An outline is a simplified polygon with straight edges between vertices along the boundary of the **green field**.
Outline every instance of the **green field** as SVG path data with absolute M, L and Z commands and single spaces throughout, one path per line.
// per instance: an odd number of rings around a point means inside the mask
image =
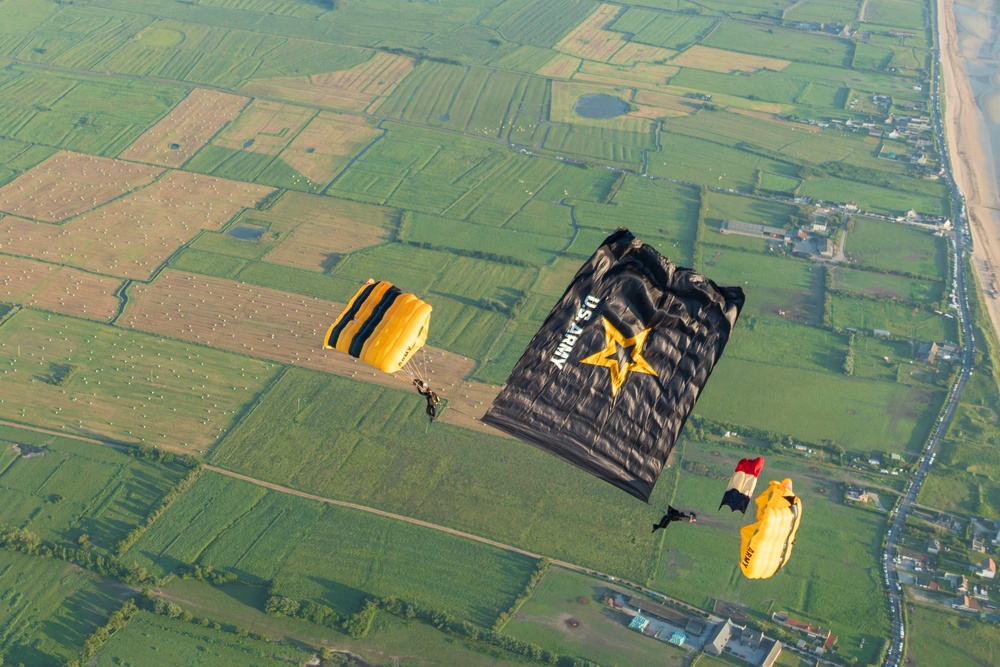
M 0 508 L 0 524 L 28 529 L 45 541 L 75 545 L 80 535 L 88 535 L 90 543 L 97 549 L 106 553 L 136 525 L 142 523 L 159 500 L 187 473 L 179 465 L 167 465 L 141 460 L 109 447 L 62 437 L 51 439 L 33 431 L 0 425 L 0 446 L 3 450 L 0 466 L 0 492 L 5 501 Z M 16 457 L 13 443 L 45 446 L 45 455 L 30 458 Z
M 86 638 L 105 622 L 108 616 L 120 606 L 123 596 L 131 593 L 98 576 L 62 561 L 23 555 L 0 550 L 0 629 L 0 654 L 8 665 L 22 664 L 34 667 L 60 667 L 77 656 Z
M 858 218 L 854 230 L 848 233 L 845 252 L 858 263 L 888 272 L 902 272 L 932 279 L 939 279 L 946 274 L 948 257 L 947 244 L 943 239 L 933 236 L 929 232 L 903 225 L 867 218 Z
M 515 619 L 505 626 L 505 633 L 563 655 L 585 658 L 602 664 L 619 664 L 623 657 L 628 656 L 628 664 L 638 667 L 666 666 L 677 667 L 685 663 L 687 652 L 638 633 L 627 627 L 632 618 L 623 613 L 611 610 L 601 603 L 601 599 L 608 586 L 604 580 L 559 568 L 551 568 L 537 586 L 530 600 L 521 607 Z
M 908 620 L 912 629 L 907 634 L 907 650 L 909 655 L 925 664 L 942 663 L 961 665 L 980 665 L 995 664 L 1000 658 L 1000 638 L 994 624 L 980 620 L 969 615 L 941 611 L 920 605 L 910 605 L 908 609 Z M 961 656 L 960 662 L 955 656 Z
M 211 472 L 203 477 L 169 509 L 124 557 L 125 561 L 139 563 L 162 575 L 185 563 L 202 563 L 239 573 L 244 578 L 261 584 L 280 577 L 282 594 L 296 599 L 318 601 L 347 616 L 357 611 L 366 596 L 395 596 L 428 609 L 440 610 L 488 628 L 499 613 L 507 609 L 523 588 L 535 564 L 532 559 L 458 537 L 371 514 L 283 494 Z
M 314 652 L 292 647 L 287 644 L 276 644 L 250 637 L 240 637 L 229 632 L 200 627 L 192 623 L 141 611 L 104 646 L 93 663 L 96 667 L 117 667 L 127 665 L 141 665 L 145 667 L 173 667 L 177 665 L 211 664 L 215 667 L 286 667 L 290 664 L 301 664 L 313 657 Z
M 709 445 L 685 443 L 683 460 L 701 461 L 718 470 L 716 479 L 688 472 L 681 475 L 673 503 L 698 513 L 698 523 L 672 525 L 661 538 L 665 546 L 655 581 L 655 588 L 706 609 L 715 597 L 745 606 L 761 617 L 768 617 L 771 611 L 786 611 L 797 617 L 806 617 L 833 630 L 844 646 L 856 646 L 861 638 L 866 638 L 865 657 L 872 660 L 889 626 L 877 564 L 882 535 L 886 529 L 885 515 L 840 504 L 839 483 L 826 475 L 831 471 L 810 468 L 802 461 L 769 458 L 757 490 L 768 480 L 790 477 L 803 504 L 803 516 L 790 562 L 769 580 L 747 581 L 738 568 L 739 528 L 751 521 L 747 516 L 716 510 L 728 476 L 739 457 L 757 455 L 715 443 Z M 720 456 L 709 455 L 710 451 L 720 452 Z
M 0 418 L 90 436 L 100 436 L 127 441 L 204 449 L 232 426 L 241 408 L 263 388 L 276 371 L 276 366 L 257 360 L 128 330 L 117 329 L 85 320 L 23 309 L 0 324 L 0 372 L 7 390 L 0 402 Z
M 654 547 L 640 537 L 653 511 L 622 496 L 618 490 L 526 444 L 440 424 L 427 429 L 421 401 L 411 392 L 386 390 L 354 381 L 291 368 L 212 455 L 213 464 L 332 498 L 349 500 L 497 539 L 549 557 L 565 559 L 641 580 L 647 574 Z M 633 546 L 628 549 L 611 548 L 623 539 Z M 563 525 L 574 525 L 574 531 L 560 530 Z
M 840 290 L 874 298 L 917 302 L 925 306 L 936 306 L 944 295 L 944 283 L 940 281 L 933 281 L 868 271 L 860 271 L 839 266 L 831 269 L 833 277 L 833 288 Z
M 926 386 L 912 386 L 834 375 L 724 357 L 715 370 L 695 409 L 695 414 L 714 420 L 766 429 L 814 443 L 830 440 L 847 448 L 864 451 L 879 449 L 889 452 L 915 451 L 923 445 L 944 394 L 942 390 Z M 763 387 L 767 390 L 748 391 L 749 387 Z
M 11 443 L 44 443 L 50 432 L 206 455 L 212 464 L 273 483 L 434 523 L 625 578 L 706 607 L 717 597 L 745 604 L 756 619 L 787 609 L 840 635 L 834 662 L 874 667 L 887 625 L 877 562 L 885 515 L 836 503 L 840 485 L 864 481 L 892 497 L 903 479 L 800 459 L 786 439 L 801 440 L 823 456 L 839 445 L 855 456 L 877 451 L 917 455 L 935 424 L 955 365 L 913 361 L 920 342 L 958 342 L 957 320 L 945 317 L 951 269 L 947 238 L 889 219 L 952 215 L 951 192 L 930 136 L 888 138 L 885 118 L 930 116 L 936 11 L 926 0 L 720 0 L 601 3 L 596 0 L 145 0 L 0 0 L 0 187 L 62 150 L 116 157 L 199 87 L 253 98 L 255 110 L 221 127 L 211 118 L 188 120 L 195 151 L 182 170 L 277 187 L 276 194 L 219 227 L 193 224 L 164 245 L 164 266 L 343 303 L 369 278 L 391 280 L 434 305 L 428 343 L 469 359 L 469 379 L 499 386 L 584 260 L 620 225 L 681 266 L 692 266 L 719 284 L 741 286 L 748 297 L 735 331 L 694 411 L 710 427 L 686 431 L 648 506 L 525 443 L 427 420 L 414 393 L 275 364 L 173 338 L 33 309 L 30 294 L 0 305 L 0 379 L 0 489 L 0 523 L 26 527 L 48 540 L 74 546 L 83 533 L 101 554 L 144 520 L 184 471 L 60 436 L 42 458 L 18 459 Z M 253 612 L 268 580 L 279 578 L 289 594 L 354 613 L 365 595 L 394 595 L 488 625 L 522 592 L 533 560 L 391 519 L 319 503 L 210 473 L 182 494 L 127 555 L 160 575 L 192 560 L 232 569 L 244 582 L 228 588 L 170 579 L 167 592 L 243 625 L 304 645 L 345 644 L 343 634 Z M 743 582 L 730 559 L 735 518 L 713 512 L 719 481 L 682 470 L 683 463 L 714 464 L 706 438 L 719 426 L 785 442 L 767 465 L 796 478 L 808 516 L 790 566 L 769 582 Z M 554 569 L 507 629 L 565 656 L 612 664 L 732 662 L 688 655 L 626 631 L 574 591 L 587 581 Z M 975 373 L 918 501 L 930 508 L 1000 518 L 998 396 L 991 374 Z M 96 665 L 302 663 L 293 650 L 141 614 L 99 657 Z M 515 664 L 518 658 L 382 613 L 368 638 L 346 644 L 368 664 Z M 794 257 L 763 239 L 719 232 L 726 220 L 789 228 L 810 223 L 815 207 L 829 207 L 845 225 L 848 262 L 821 264 Z M 0 645 L 5 664 L 64 664 L 86 633 L 18 619 L 18 637 Z M 698 507 L 706 521 L 649 538 L 649 525 L 668 501 Z M 627 114 L 590 119 L 574 112 L 579 95 L 599 91 L 629 104 Z M 331 131 L 329 145 L 295 143 L 310 119 L 364 127 L 364 135 Z M 960 663 L 961 644 L 929 634 L 922 665 Z M 56 599 L 57 582 L 17 597 L 27 617 Z M 5 221 L 18 226 L 15 187 L 0 196 Z M 240 241 L 227 233 L 239 225 L 265 230 L 259 242 Z M 86 610 L 90 629 L 115 605 L 105 600 Z M 137 309 L 132 285 L 120 295 L 122 308 Z M 378 228 L 350 240 L 356 224 Z M 787 651 L 778 665 L 800 667 Z M 990 369 L 988 350 L 976 370 Z

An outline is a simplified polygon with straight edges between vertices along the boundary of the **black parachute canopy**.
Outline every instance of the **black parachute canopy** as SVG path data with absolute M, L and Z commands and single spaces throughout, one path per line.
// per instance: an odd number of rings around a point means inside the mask
M 551 453 L 646 501 L 700 392 L 722 352 L 745 299 L 740 287 L 721 287 L 691 269 L 678 267 L 650 246 L 636 239 L 627 229 L 618 228 L 581 268 L 528 346 L 482 421 Z

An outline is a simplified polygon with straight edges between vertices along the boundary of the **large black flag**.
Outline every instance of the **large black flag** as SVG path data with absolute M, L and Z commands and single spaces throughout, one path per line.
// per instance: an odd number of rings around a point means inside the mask
M 482 421 L 541 448 L 647 501 L 666 459 L 730 335 L 745 298 L 740 287 L 721 287 L 691 269 L 678 267 L 622 227 L 612 234 L 581 268 L 524 353 Z

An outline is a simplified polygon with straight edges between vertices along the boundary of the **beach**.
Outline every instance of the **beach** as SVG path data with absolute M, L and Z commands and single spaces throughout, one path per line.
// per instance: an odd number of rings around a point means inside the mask
M 938 14 L 942 84 L 945 92 L 944 121 L 954 180 L 965 196 L 973 243 L 972 261 L 976 278 L 986 295 L 985 301 L 995 331 L 1000 335 L 1000 299 L 989 294 L 1000 285 L 995 283 L 1000 255 L 1000 195 L 996 181 L 997 166 L 996 159 L 1000 154 L 1000 68 L 995 41 L 1000 37 L 994 29 L 995 13 L 992 0 L 938 0 Z

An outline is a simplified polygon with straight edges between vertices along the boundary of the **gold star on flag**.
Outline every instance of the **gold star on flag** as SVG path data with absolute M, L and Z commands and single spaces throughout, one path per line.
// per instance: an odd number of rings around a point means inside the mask
M 658 376 L 656 372 L 641 355 L 645 341 L 650 329 L 646 329 L 627 339 L 614 326 L 607 318 L 602 318 L 606 335 L 607 346 L 602 350 L 588 357 L 581 360 L 581 363 L 608 367 L 611 375 L 611 383 L 612 393 L 614 397 L 626 378 L 629 372 L 639 372 Z M 618 347 L 631 349 L 630 360 L 619 363 Z

